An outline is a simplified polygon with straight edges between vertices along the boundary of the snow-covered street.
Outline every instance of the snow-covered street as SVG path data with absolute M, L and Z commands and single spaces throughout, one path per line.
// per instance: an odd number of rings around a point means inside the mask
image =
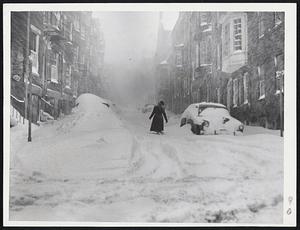
M 33 129 L 32 142 L 28 143 L 26 137 L 26 126 L 20 124 L 11 129 L 10 178 L 10 220 L 121 222 L 156 222 L 189 223 L 224 222 L 237 223 L 282 223 L 283 175 L 283 138 L 279 136 L 279 131 L 272 131 L 257 127 L 246 126 L 244 136 L 215 135 L 209 136 L 198 136 L 193 134 L 187 126 L 179 128 L 179 117 L 167 112 L 170 121 L 165 125 L 165 135 L 156 135 L 149 132 L 150 122 L 148 113 L 143 113 L 135 107 L 117 107 L 112 104 L 108 107 L 102 103 L 108 103 L 92 94 L 83 94 L 78 99 L 79 105 L 73 109 L 72 114 Z

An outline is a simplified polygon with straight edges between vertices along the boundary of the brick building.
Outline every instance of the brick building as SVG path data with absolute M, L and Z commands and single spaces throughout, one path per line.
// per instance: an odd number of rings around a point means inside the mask
M 181 113 L 190 103 L 204 101 L 221 103 L 226 105 L 232 115 L 247 124 L 260 125 L 265 127 L 278 129 L 283 120 L 280 111 L 280 104 L 283 100 L 283 93 L 282 88 L 284 64 L 284 15 L 280 12 L 181 12 L 172 32 L 172 47 L 168 65 L 168 70 L 170 74 L 170 88 L 172 103 L 171 110 L 176 113 Z
M 171 96 L 171 110 L 177 113 L 182 112 L 184 107 L 186 107 L 191 101 L 191 75 L 192 71 L 191 66 L 191 30 L 190 15 L 184 12 L 180 12 L 178 19 L 171 34 L 171 53 L 169 57 L 169 64 Z
M 32 119 L 36 124 L 40 119 L 40 115 L 41 111 L 47 112 L 56 119 L 61 113 L 69 114 L 75 98 L 81 93 L 88 91 L 86 82 L 89 76 L 90 70 L 88 65 L 90 60 L 90 48 L 92 45 L 89 39 L 91 36 L 91 12 L 73 12 L 12 12 L 11 17 L 11 104 L 21 115 L 25 116 L 26 101 L 26 89 L 28 85 L 28 79 L 29 73 L 31 73 L 32 85 Z M 78 85 L 84 85 L 87 88 L 81 89 Z M 27 39 L 27 30 L 29 27 L 29 39 Z M 27 63 L 30 58 L 31 68 Z M 27 50 L 27 46 L 29 46 L 28 54 L 26 54 Z
M 230 108 L 232 114 L 245 123 L 249 124 L 258 125 L 269 128 L 275 129 L 279 129 L 281 124 L 280 113 L 280 93 L 283 97 L 282 87 L 280 82 L 283 75 L 279 74 L 284 70 L 284 15 L 280 12 L 247 12 L 247 32 L 241 34 L 246 37 L 247 47 L 247 58 L 244 65 L 232 73 L 231 80 L 228 85 L 228 91 L 233 92 L 227 103 Z

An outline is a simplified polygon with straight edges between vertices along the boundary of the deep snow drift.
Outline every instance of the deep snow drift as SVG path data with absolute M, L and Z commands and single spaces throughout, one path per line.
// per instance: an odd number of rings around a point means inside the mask
M 187 222 L 196 223 L 215 222 L 265 223 L 282 223 L 283 169 L 283 139 L 277 135 L 268 134 L 261 128 L 246 127 L 244 136 L 194 136 L 187 126 L 179 128 L 179 116 L 170 115 L 169 122 L 165 127 L 166 135 L 155 135 L 148 131 L 150 126 L 149 113 L 143 113 L 135 108 L 125 107 L 118 110 L 112 104 L 108 107 L 105 100 L 90 94 L 83 94 L 78 99 L 79 106 L 74 109 L 73 114 L 33 129 L 33 143 L 26 143 L 26 128 L 19 125 L 11 129 L 10 202 L 10 220 L 78 221 L 121 222 Z

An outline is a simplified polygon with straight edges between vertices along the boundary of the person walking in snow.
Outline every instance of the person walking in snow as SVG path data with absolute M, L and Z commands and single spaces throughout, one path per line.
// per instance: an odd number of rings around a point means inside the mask
M 165 110 L 165 105 L 163 101 L 160 101 L 153 109 L 153 110 L 149 118 L 151 120 L 152 116 L 153 118 L 151 125 L 150 131 L 153 131 L 157 133 L 158 134 L 163 134 L 164 127 L 164 123 L 163 118 L 163 116 L 167 124 L 168 121 Z

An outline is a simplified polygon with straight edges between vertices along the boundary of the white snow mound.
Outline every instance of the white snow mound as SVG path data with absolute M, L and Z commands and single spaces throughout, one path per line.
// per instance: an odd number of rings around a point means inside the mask
M 78 177 L 86 177 L 97 176 L 101 169 L 107 164 L 114 168 L 115 161 L 110 165 L 110 158 L 116 158 L 127 152 L 127 145 L 131 143 L 129 137 L 127 130 L 122 127 L 122 123 L 112 109 L 104 104 L 106 100 L 91 94 L 83 94 L 77 100 L 78 106 L 74 108 L 72 114 L 62 117 L 58 120 L 43 124 L 32 133 L 32 142 L 27 143 L 26 132 L 26 128 L 24 134 L 13 132 L 11 136 L 11 145 L 13 148 L 11 152 L 11 168 L 15 170 L 20 171 L 24 174 L 29 175 L 33 172 L 38 172 L 51 178 Z M 112 171 L 103 172 L 99 175 L 104 175 L 108 173 L 112 174 Z
M 101 128 L 102 129 L 114 128 L 118 128 L 122 125 L 120 121 L 112 109 L 111 103 L 108 101 L 92 94 L 81 94 L 76 101 L 78 104 L 77 113 L 78 115 L 75 130 L 79 131 L 83 131 L 87 130 L 89 131 Z

